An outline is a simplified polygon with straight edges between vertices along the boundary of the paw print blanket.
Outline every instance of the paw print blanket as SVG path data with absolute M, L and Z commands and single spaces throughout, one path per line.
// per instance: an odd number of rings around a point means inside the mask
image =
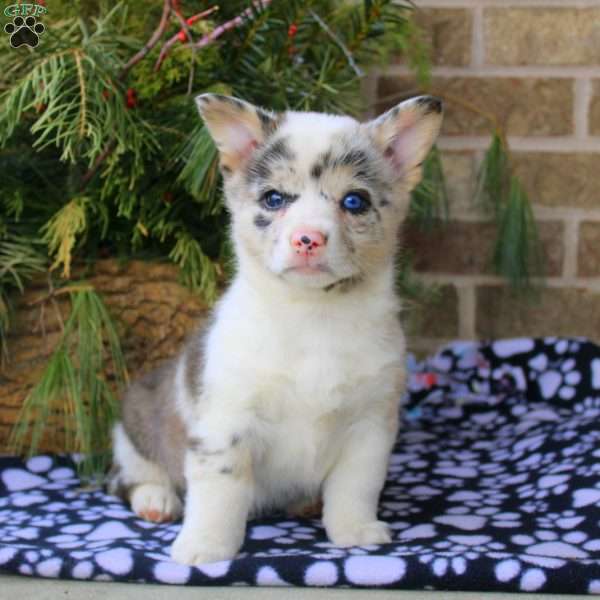
M 388 480 L 380 501 L 380 517 L 391 524 L 394 542 L 385 545 L 339 549 L 328 543 L 319 519 L 300 519 L 277 515 L 249 523 L 243 550 L 236 559 L 192 568 L 170 562 L 169 549 L 180 524 L 152 524 L 135 518 L 126 505 L 99 490 L 82 489 L 70 456 L 38 456 L 25 461 L 14 458 L 0 458 L 0 570 L 17 574 L 70 579 L 110 580 L 195 585 L 278 585 L 370 587 L 488 591 L 536 591 L 566 593 L 600 593 L 600 347 L 582 339 L 520 339 L 481 343 L 452 343 L 421 364 L 412 360 L 409 388 L 403 407 L 404 421 L 389 467 Z

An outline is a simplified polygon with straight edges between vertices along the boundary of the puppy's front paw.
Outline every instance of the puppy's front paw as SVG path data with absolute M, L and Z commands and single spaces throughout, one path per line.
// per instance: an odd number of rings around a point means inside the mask
M 234 541 L 209 538 L 201 534 L 195 535 L 189 535 L 183 528 L 172 545 L 171 550 L 171 558 L 176 562 L 192 566 L 197 565 L 233 559 L 237 553 L 241 545 Z
M 180 501 L 176 494 L 169 486 L 151 483 L 146 483 L 135 486 L 131 493 L 130 500 L 133 512 L 143 519 L 158 523 L 162 523 L 178 519 L 182 513 L 182 506 Z
M 388 526 L 384 521 L 374 521 L 366 523 L 359 523 L 343 527 L 326 527 L 327 533 L 330 540 L 337 546 L 343 547 L 358 546 L 364 546 L 374 544 L 382 544 L 391 542 L 391 538 Z

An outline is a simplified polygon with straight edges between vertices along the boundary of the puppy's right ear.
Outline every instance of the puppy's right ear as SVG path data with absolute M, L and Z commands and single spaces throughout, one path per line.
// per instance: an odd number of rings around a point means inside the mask
M 376 143 L 381 150 L 386 159 L 390 161 L 398 178 L 402 178 L 410 190 L 421 180 L 421 165 L 440 132 L 443 114 L 443 105 L 440 99 L 430 96 L 420 96 L 402 102 L 373 121 L 366 124 Z
M 216 94 L 202 94 L 195 98 L 199 112 L 220 153 L 221 167 L 224 173 L 234 172 L 244 167 L 247 163 L 255 149 L 262 144 L 273 133 L 277 126 L 278 120 L 277 116 L 251 104 L 233 97 Z

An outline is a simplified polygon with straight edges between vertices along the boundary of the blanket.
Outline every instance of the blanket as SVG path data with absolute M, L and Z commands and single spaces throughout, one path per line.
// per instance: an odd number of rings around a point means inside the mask
M 250 522 L 241 552 L 234 560 L 193 567 L 176 564 L 169 559 L 169 548 L 181 524 L 153 524 L 136 518 L 127 505 L 97 489 L 81 488 L 73 457 L 42 455 L 25 460 L 12 457 L 0 458 L 0 569 L 10 573 L 54 578 L 196 585 L 271 585 L 368 587 L 486 591 L 528 591 L 566 593 L 600 593 L 600 348 L 585 339 L 525 338 L 484 343 L 454 342 L 423 362 L 410 361 L 410 379 L 403 405 L 403 422 L 389 466 L 388 480 L 381 496 L 379 517 L 391 524 L 393 543 L 341 549 L 328 542 L 320 519 L 289 518 L 280 513 Z

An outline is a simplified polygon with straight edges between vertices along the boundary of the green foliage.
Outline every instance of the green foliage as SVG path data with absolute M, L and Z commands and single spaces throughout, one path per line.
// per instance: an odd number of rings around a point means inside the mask
M 91 287 L 82 282 L 60 290 L 70 294 L 72 307 L 60 341 L 45 368 L 40 380 L 27 396 L 11 437 L 11 444 L 17 452 L 34 455 L 44 435 L 58 431 L 64 431 L 66 442 L 65 451 L 83 453 L 83 461 L 80 465 L 82 473 L 87 475 L 104 470 L 110 459 L 109 452 L 111 426 L 117 416 L 118 404 L 115 391 L 120 391 L 127 378 L 127 374 L 118 336 L 113 322 L 101 298 Z
M 50 269 L 54 269 L 62 265 L 63 269 L 62 276 L 69 279 L 73 251 L 78 235 L 86 231 L 86 207 L 89 203 L 90 199 L 86 197 L 76 197 L 58 211 L 52 217 L 42 228 L 43 241 L 47 243 L 50 257 L 55 257 Z
M 445 224 L 449 217 L 449 204 L 443 167 L 439 150 L 435 145 L 424 162 L 422 180 L 412 192 L 408 218 L 419 225 L 424 229 L 429 230 L 436 226 Z
M 20 194 L 26 200 L 22 216 L 29 236 L 43 235 L 52 264 L 68 279 L 72 262 L 81 255 L 168 257 L 181 266 L 183 280 L 208 299 L 213 299 L 226 240 L 228 217 L 223 207 L 215 147 L 201 124 L 187 87 L 195 94 L 207 91 L 227 92 L 279 111 L 287 108 L 360 113 L 360 75 L 370 65 L 382 62 L 391 51 L 404 50 L 422 74 L 427 72 L 426 52 L 410 19 L 410 6 L 390 0 L 366 0 L 361 3 L 341 3 L 334 0 L 275 0 L 264 10 L 246 0 L 234 0 L 219 4 L 219 11 L 189 27 L 195 40 L 254 6 L 252 17 L 200 50 L 192 51 L 187 43 L 173 45 L 158 71 L 155 66 L 163 44 L 180 30 L 179 21 L 171 16 L 160 42 L 128 70 L 124 65 L 147 43 L 160 20 L 163 4 L 154 0 L 126 1 L 113 5 L 101 0 L 89 2 L 58 0 L 49 7 L 44 37 L 35 51 L 9 51 L 0 54 L 0 169 L 5 173 L 20 173 L 0 184 L 0 193 Z M 205 0 L 185 0 L 186 18 L 213 5 Z
M 221 209 L 220 205 L 218 159 L 217 150 L 207 130 L 202 124 L 198 124 L 189 139 L 183 146 L 179 158 L 184 164 L 179 176 L 179 180 L 190 194 L 198 201 L 202 202 L 201 208 L 212 214 L 218 214 Z
M 532 275 L 540 275 L 543 270 L 543 258 L 541 254 L 535 221 L 530 203 L 520 181 L 512 175 L 507 198 L 499 208 L 498 219 L 499 217 L 498 234 L 494 249 L 493 262 L 496 272 L 509 280 L 515 290 L 522 290 L 530 288 Z
M 408 305 L 413 309 L 421 303 L 435 302 L 440 297 L 438 285 L 427 285 L 422 280 L 415 276 L 413 265 L 413 256 L 410 251 L 404 250 L 398 256 L 396 264 L 397 269 L 396 285 L 399 293 L 403 299 L 407 301 Z
M 205 296 L 209 302 L 213 302 L 217 296 L 217 273 L 215 265 L 203 252 L 199 242 L 186 232 L 181 232 L 177 234 L 177 241 L 168 257 L 180 266 L 180 270 L 182 282 L 193 291 L 203 290 Z
M 509 162 L 508 155 L 505 149 L 505 143 L 497 131 L 493 136 L 489 147 L 486 152 L 481 164 L 477 178 L 477 185 L 475 195 L 475 201 L 481 208 L 498 216 L 507 193 L 509 184 L 509 171 L 508 173 Z
M 426 284 L 422 279 L 415 275 L 413 265 L 414 259 L 411 251 L 403 250 L 399 255 L 397 259 L 396 280 L 396 285 L 398 292 L 402 299 L 402 316 L 408 335 L 411 335 L 422 321 L 424 308 L 428 305 L 435 305 L 440 302 L 442 297 L 439 284 Z
M 33 276 L 44 271 L 47 265 L 39 243 L 33 244 L 31 239 L 13 234 L 5 233 L 3 236 L 0 232 L 0 352 L 2 360 L 8 359 L 8 352 L 6 344 L 6 338 L 10 325 L 10 293 L 15 290 L 23 292 L 26 284 Z
M 91 34 L 81 19 L 54 25 L 42 50 L 26 54 L 6 52 L 3 61 L 15 80 L 1 99 L 5 109 L 0 130 L 0 145 L 5 144 L 22 120 L 28 120 L 34 139 L 33 148 L 55 147 L 58 152 L 58 159 L 72 163 L 80 162 L 91 166 L 104 149 L 106 142 L 113 141 L 116 153 L 132 153 L 135 168 L 141 168 L 142 155 L 158 147 L 152 128 L 134 111 L 128 110 L 122 98 L 122 85 L 118 83 L 116 75 L 128 49 L 136 43 L 120 35 L 114 30 L 119 5 L 95 21 L 94 30 Z
M 493 217 L 497 225 L 497 233 L 492 261 L 496 273 L 508 279 L 515 290 L 532 291 L 532 277 L 541 275 L 543 271 L 543 260 L 535 221 L 527 194 L 518 178 L 510 173 L 510 159 L 505 142 L 500 134 L 496 132 L 482 161 L 478 175 L 475 202 Z

